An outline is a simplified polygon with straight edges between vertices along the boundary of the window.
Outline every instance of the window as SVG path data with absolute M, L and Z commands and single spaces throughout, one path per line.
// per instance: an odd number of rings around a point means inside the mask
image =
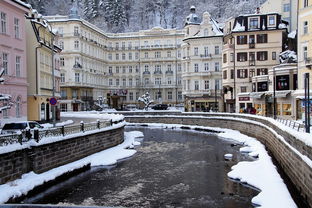
M 267 18 L 269 18 L 269 22 L 268 20 L 269 23 L 269 26 L 275 26 L 276 22 L 275 24 L 275 16 L 272 15 Z
M 119 54 L 117 52 L 115 56 L 116 60 L 119 60 Z
M 268 60 L 268 52 L 266 51 L 259 51 L 261 52 L 257 52 L 257 60 L 260 61 L 264 61 Z
M 148 72 L 149 70 L 149 66 L 147 65 L 146 64 L 144 68 L 145 72 Z
M 220 80 L 216 79 L 218 80 L 215 80 L 215 88 L 216 90 L 220 90 Z
M 129 95 L 129 100 L 132 101 L 133 99 L 133 92 L 130 92 Z
M 249 21 L 249 28 L 252 29 L 258 29 L 259 27 L 259 21 L 258 17 L 252 17 L 254 18 L 250 18 Z
M 6 17 L 6 13 L 1 12 L 0 14 L 1 18 L 1 33 L 6 34 L 7 32 L 7 24 L 6 20 L 7 22 Z
M 208 36 L 209 32 L 208 29 L 204 29 L 204 36 Z
M 126 85 L 126 80 L 125 77 L 122 81 L 124 88 Z
M 205 57 L 209 56 L 209 48 L 208 47 L 204 47 L 204 53 Z
M 199 82 L 200 81 L 196 80 L 194 82 L 194 88 L 195 90 L 199 90 Z
M 194 64 L 194 72 L 198 72 L 198 64 L 196 64 L 198 63 Z
M 304 1 L 303 4 L 304 7 L 308 7 L 309 3 L 308 4 L 308 0 L 302 0 Z
M 237 53 L 237 61 L 239 62 L 243 62 L 247 61 L 247 53 L 245 52 L 240 52 L 242 53 Z
M 180 63 L 179 65 L 178 63 L 177 70 L 180 71 L 181 71 L 181 67 L 182 68 Z
M 3 53 L 2 56 L 2 66 L 4 70 L 4 74 L 7 75 L 8 73 L 8 54 L 7 53 Z
M 155 78 L 155 85 L 161 85 L 161 78 Z
M 129 86 L 132 86 L 133 81 L 131 77 L 129 80 Z
M 139 53 L 137 52 L 135 52 L 135 59 L 139 59 Z
M 276 52 L 272 52 L 272 60 L 276 60 Z
M 126 57 L 125 53 L 122 53 L 122 60 L 125 60 L 126 58 Z
M 171 51 L 167 51 L 167 57 L 170 58 L 171 56 Z
M 216 55 L 220 54 L 220 47 L 219 46 L 215 46 L 215 53 Z
M 14 32 L 15 38 L 20 38 L 19 25 L 19 19 L 18 18 L 14 18 Z
M 79 73 L 75 73 L 75 82 L 80 82 L 80 74 Z
M 170 64 L 168 65 L 167 66 L 167 71 L 170 71 L 171 73 L 172 69 L 171 64 Z
M 144 80 L 144 84 L 147 85 L 149 84 L 149 78 L 145 78 Z
M 182 82 L 180 81 L 182 81 L 181 78 L 182 77 L 177 77 L 177 84 L 180 85 L 181 85 Z
M 205 80 L 204 83 L 205 90 L 209 89 L 209 80 Z
M 16 70 L 16 77 L 20 77 L 21 75 L 21 57 L 20 56 L 16 56 L 16 65 L 15 70 L 16 68 L 15 72 Z
M 240 79 L 247 78 L 248 78 L 248 70 L 246 69 L 238 69 L 237 72 L 237 78 L 242 78 Z
M 268 73 L 268 69 L 266 68 L 258 68 L 257 71 L 257 76 L 262 75 L 267 75 Z
M 61 73 L 60 76 L 60 82 L 63 83 L 65 82 L 65 73 Z
M 255 75 L 255 69 L 249 69 L 249 77 L 254 77 Z
M 113 84 L 113 80 L 111 79 L 109 79 L 109 86 L 112 86 Z
M 303 48 L 303 59 L 306 60 L 308 56 L 307 52 L 308 54 L 307 46 L 306 46 L 304 47 Z
M 60 93 L 62 99 L 67 99 L 67 91 L 65 90 L 61 90 Z
M 227 63 L 227 54 L 223 54 L 223 63 Z
M 268 41 L 268 39 L 267 34 L 258 34 L 257 37 L 257 43 L 267 43 Z
M 120 84 L 119 79 L 116 79 L 116 86 L 119 86 Z
M 119 66 L 116 66 L 115 71 L 116 69 L 116 73 L 119 73 Z
M 122 49 L 125 49 L 125 42 L 122 42 Z
M 139 86 L 140 84 L 139 78 L 136 78 L 136 86 Z
M 79 42 L 80 41 L 76 40 L 74 42 L 74 47 L 75 49 L 79 49 Z
M 204 63 L 204 67 L 205 71 L 209 71 L 209 63 Z
M 160 58 L 161 57 L 161 53 L 158 51 L 156 51 L 155 54 L 155 58 Z
M 171 95 L 173 95 L 172 91 L 168 91 L 167 96 L 168 100 L 172 100 L 173 98 L 173 96 Z
M 308 21 L 304 21 L 303 24 L 303 34 L 308 34 Z
M 234 70 L 232 68 L 231 73 L 231 79 L 234 79 Z
M 74 26 L 74 36 L 79 36 L 79 27 L 78 26 Z
M 168 77 L 167 80 L 167 84 L 169 85 L 173 84 L 172 83 L 171 77 Z
M 223 73 L 223 79 L 227 79 L 227 70 L 224 70 Z
M 178 100 L 182 100 L 182 91 L 178 91 Z
M 288 3 L 289 4 L 284 4 L 283 7 L 283 12 L 289 12 L 290 10 L 290 4 Z
M 63 67 L 65 66 L 65 62 L 64 57 L 61 57 L 60 60 L 60 66 Z
M 194 50 L 194 56 L 198 56 L 198 47 L 195 47 Z
M 242 36 L 237 36 L 237 43 L 238 45 L 247 44 L 247 35 L 240 35 Z
M 131 59 L 132 61 L 132 55 L 131 51 L 128 55 L 130 61 Z
M 64 47 L 64 43 L 61 39 L 61 41 L 59 41 L 59 46 L 63 51 Z
M 132 73 L 132 68 L 134 67 L 130 66 L 128 67 L 129 69 L 129 73 Z
M 135 67 L 135 72 L 138 73 L 139 73 L 139 66 L 137 64 Z
M 234 62 L 235 58 L 234 57 L 234 53 L 231 53 L 230 56 L 230 62 Z
M 119 43 L 117 41 L 115 44 L 115 48 L 118 49 L 119 49 Z
M 245 86 L 241 86 L 240 89 L 241 89 L 240 92 L 243 93 L 247 92 L 247 87 Z
M 161 65 L 155 65 L 155 71 L 157 72 L 161 72 Z
M 215 70 L 217 73 L 220 69 L 220 63 L 219 62 L 215 62 Z
M 255 44 L 255 35 L 249 35 L 249 44 Z
M 145 52 L 144 55 L 145 58 L 148 58 L 148 52 Z
M 128 49 L 131 49 L 132 47 L 132 42 L 128 42 Z
M 123 66 L 122 69 L 122 73 L 126 73 L 126 66 Z
M 108 59 L 111 60 L 112 60 L 112 54 L 110 52 L 108 55 Z

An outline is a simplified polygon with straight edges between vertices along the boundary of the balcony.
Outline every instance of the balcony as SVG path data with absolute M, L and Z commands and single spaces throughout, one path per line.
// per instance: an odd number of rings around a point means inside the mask
M 82 65 L 78 63 L 75 63 L 73 66 L 74 69 L 81 69 L 82 67 Z
M 143 75 L 150 75 L 151 74 L 150 71 L 145 71 L 144 70 Z
M 305 60 L 305 64 L 307 68 L 311 69 L 312 67 L 312 57 L 307 57 Z
M 169 70 L 168 69 L 165 73 L 167 74 L 165 75 L 173 75 L 173 71 Z
M 162 73 L 162 71 L 157 71 L 159 70 L 155 71 L 154 70 L 154 75 L 161 75 Z
M 78 32 L 74 32 L 74 36 L 79 37 L 80 35 L 80 33 Z
M 201 54 L 200 57 L 205 59 L 209 59 L 213 57 L 212 56 L 211 54 Z

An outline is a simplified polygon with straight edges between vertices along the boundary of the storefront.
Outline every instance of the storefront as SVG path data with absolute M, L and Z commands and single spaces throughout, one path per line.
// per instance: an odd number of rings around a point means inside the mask
M 237 112 L 242 112 L 240 113 L 246 112 L 244 113 L 249 113 L 250 109 L 253 107 L 252 102 L 250 97 L 250 93 L 242 93 L 238 94 L 238 107 Z

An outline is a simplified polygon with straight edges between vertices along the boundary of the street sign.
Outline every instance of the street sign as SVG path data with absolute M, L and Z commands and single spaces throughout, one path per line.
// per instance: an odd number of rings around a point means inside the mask
M 53 97 L 52 98 L 51 97 L 49 101 L 50 103 L 50 104 L 54 106 L 55 105 L 57 104 L 57 99 Z

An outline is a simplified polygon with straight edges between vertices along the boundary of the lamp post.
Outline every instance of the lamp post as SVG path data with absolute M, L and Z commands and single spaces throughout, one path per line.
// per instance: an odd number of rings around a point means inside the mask
M 55 77 L 54 66 L 55 68 L 54 63 L 54 35 L 52 31 L 52 26 L 51 28 L 51 44 L 52 60 L 52 65 L 51 63 L 52 69 L 52 96 L 54 99 L 55 95 Z M 55 127 L 56 117 L 55 112 L 56 114 L 55 109 L 55 105 L 52 105 L 52 117 L 53 127 Z
M 276 119 L 276 80 L 275 67 L 273 67 L 273 118 Z
M 305 125 L 306 133 L 310 133 L 310 102 L 310 80 L 309 73 L 305 73 L 304 76 L 304 82 L 305 98 Z
M 217 84 L 215 84 L 215 107 L 214 105 L 215 109 L 214 108 L 215 112 L 219 111 L 217 109 Z

